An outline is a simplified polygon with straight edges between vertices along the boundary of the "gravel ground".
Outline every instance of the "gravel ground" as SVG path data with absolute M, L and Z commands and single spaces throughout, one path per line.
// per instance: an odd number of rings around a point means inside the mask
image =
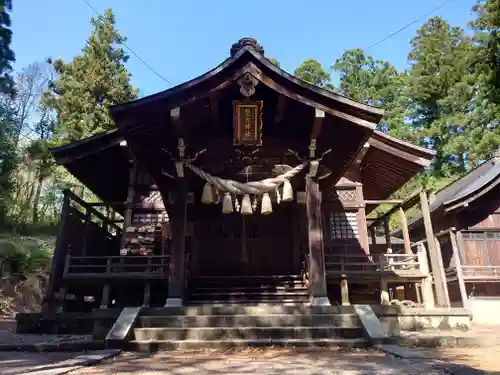
M 397 359 L 375 351 L 367 350 L 351 352 L 344 352 L 332 350 L 319 350 L 262 349 L 264 350 L 214 351 L 190 351 L 157 353 L 150 355 L 131 353 L 125 353 L 100 365 L 94 367 L 82 368 L 71 373 L 73 375 L 109 375 L 113 374 L 168 375 L 250 374 L 257 375 L 263 374 L 270 375 L 317 375 L 321 374 L 364 375 L 374 374 L 401 375 L 434 375 L 443 374 L 443 370 L 447 366 L 434 361 Z

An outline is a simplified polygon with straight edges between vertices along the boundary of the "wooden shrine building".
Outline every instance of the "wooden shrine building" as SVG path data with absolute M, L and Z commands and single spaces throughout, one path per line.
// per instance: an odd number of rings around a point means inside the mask
M 410 284 L 406 298 L 430 306 L 434 301 L 425 252 L 415 252 L 407 235 L 396 244 L 386 229 L 383 241 L 369 235 L 366 215 L 380 204 L 390 202 L 389 196 L 430 163 L 434 153 L 376 131 L 384 111 L 303 82 L 272 64 L 265 56 L 263 48 L 253 39 L 245 38 L 233 45 L 228 59 L 204 75 L 160 93 L 109 108 L 117 128 L 52 150 L 55 159 L 103 201 L 86 203 L 72 193 L 66 191 L 59 235 L 55 251 L 46 307 L 78 311 L 115 306 L 167 306 L 238 301 L 302 302 L 317 305 L 360 303 L 385 304 L 390 303 L 389 284 Z M 431 256 L 432 268 L 439 266 Z
M 496 314 L 500 305 L 500 151 L 496 155 L 435 194 L 430 195 L 429 208 L 437 251 L 440 255 L 446 280 L 447 297 L 452 306 L 465 307 L 473 313 L 474 321 L 488 323 L 497 323 Z M 409 232 L 413 240 L 427 243 L 423 218 L 419 216 L 409 223 Z

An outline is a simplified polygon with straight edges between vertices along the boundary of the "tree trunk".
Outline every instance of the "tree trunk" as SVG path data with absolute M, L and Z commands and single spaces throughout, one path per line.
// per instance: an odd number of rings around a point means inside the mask
M 33 225 L 37 224 L 39 219 L 38 212 L 38 208 L 40 200 L 41 192 L 43 184 L 44 179 L 41 172 L 39 170 L 37 178 L 37 185 L 33 202 L 33 210 L 32 223 Z

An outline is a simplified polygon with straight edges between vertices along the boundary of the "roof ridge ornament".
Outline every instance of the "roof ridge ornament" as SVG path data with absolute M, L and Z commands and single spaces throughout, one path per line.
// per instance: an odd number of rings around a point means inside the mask
M 264 48 L 258 43 L 256 39 L 248 37 L 245 37 L 240 39 L 235 43 L 231 46 L 230 52 L 230 56 L 232 57 L 236 55 L 240 50 L 247 46 L 252 48 L 258 53 L 264 55 Z
M 252 62 L 246 64 L 243 68 L 238 71 L 234 76 L 237 82 L 240 87 L 240 93 L 244 96 L 248 98 L 255 94 L 255 88 L 259 82 L 257 78 L 263 74 Z

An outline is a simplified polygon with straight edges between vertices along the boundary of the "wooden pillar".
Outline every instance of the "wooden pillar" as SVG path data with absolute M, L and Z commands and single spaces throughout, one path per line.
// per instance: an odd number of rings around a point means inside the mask
M 420 242 L 417 252 L 418 261 L 422 274 L 425 275 L 420 286 L 421 297 L 421 303 L 423 303 L 426 308 L 433 308 L 435 305 L 434 294 L 432 286 L 432 281 L 428 264 L 427 256 L 427 252 L 424 245 Z
M 63 203 L 62 206 L 60 220 L 58 226 L 58 232 L 55 245 L 53 257 L 51 262 L 50 275 L 46 293 L 42 307 L 42 312 L 50 312 L 54 306 L 55 300 L 54 292 L 60 284 L 63 275 L 66 256 L 68 252 L 68 247 L 65 245 L 66 241 L 64 237 L 67 235 L 66 230 L 67 222 L 69 217 L 70 203 L 69 191 L 64 191 Z
M 108 281 L 107 283 L 103 285 L 101 300 L 100 309 L 105 309 L 109 307 L 109 303 L 110 285 Z M 111 271 L 112 259 L 111 257 L 108 257 L 106 261 L 106 267 L 105 276 L 108 280 L 111 275 Z
M 85 216 L 84 229 L 82 235 L 82 245 L 81 256 L 87 256 L 87 249 L 88 233 L 88 229 L 90 225 L 91 221 L 91 213 L 88 206 L 87 208 L 86 206 L 86 212 Z
M 358 235 L 358 240 L 361 246 L 364 250 L 366 254 L 370 254 L 369 240 L 368 235 L 368 228 L 366 218 L 366 212 L 364 204 L 358 209 L 357 213 Z M 363 187 L 358 185 L 356 188 L 356 200 L 359 202 L 364 202 Z
M 453 251 L 453 257 L 454 257 L 457 276 L 461 297 L 463 307 L 466 307 L 468 299 L 467 294 L 465 282 L 462 270 L 461 262 L 459 254 L 460 252 L 459 246 L 457 241 L 457 237 L 461 238 L 461 233 L 460 231 L 456 233 L 452 230 L 450 233 L 450 239 Z M 460 241 L 461 245 L 464 242 Z
M 133 205 L 135 193 L 135 184 L 137 176 L 137 166 L 135 162 L 131 161 L 132 165 L 131 166 L 129 177 L 127 197 L 125 210 L 124 214 L 124 218 L 120 249 L 124 249 L 126 244 L 126 240 L 128 229 L 127 227 L 131 225 L 132 219 Z
M 309 287 L 311 305 L 320 305 L 329 306 L 330 302 L 327 295 L 325 262 L 322 217 L 322 200 L 321 193 L 318 182 L 308 175 L 306 176 L 306 210 L 308 222 L 309 269 L 309 278 L 310 282 Z
M 450 306 L 448 290 L 445 275 L 442 257 L 440 250 L 436 245 L 436 241 L 433 230 L 427 194 L 424 192 L 420 192 L 420 201 L 423 220 L 425 229 L 426 237 L 434 282 L 436 295 L 437 305 L 441 307 L 448 307 Z
M 172 223 L 172 244 L 170 264 L 170 269 L 168 295 L 165 305 L 167 307 L 173 306 L 178 307 L 183 305 L 184 292 L 185 286 L 185 251 L 187 215 L 187 187 L 185 179 L 180 179 L 178 188 L 175 195 L 175 200 L 172 206 L 170 219 Z
M 392 247 L 390 231 L 389 222 L 389 217 L 387 216 L 385 216 L 383 220 L 384 222 L 384 231 L 387 249 L 387 253 L 392 253 Z
M 342 277 L 340 284 L 341 292 L 341 302 L 342 306 L 348 306 L 350 305 L 349 294 L 348 286 L 348 282 L 346 277 Z
M 103 287 L 101 300 L 100 307 L 101 309 L 105 309 L 109 307 L 109 299 L 110 285 L 108 284 L 104 284 Z
M 390 305 L 390 297 L 389 292 L 388 283 L 385 277 L 382 276 L 380 282 L 380 301 L 381 305 Z
M 374 225 L 373 224 L 370 228 L 370 234 L 372 242 L 372 246 L 373 245 L 375 246 L 377 243 L 376 230 L 376 226 Z
M 405 254 L 412 254 L 410 238 L 408 226 L 407 216 L 403 207 L 399 207 L 399 211 L 401 228 L 403 237 Z

